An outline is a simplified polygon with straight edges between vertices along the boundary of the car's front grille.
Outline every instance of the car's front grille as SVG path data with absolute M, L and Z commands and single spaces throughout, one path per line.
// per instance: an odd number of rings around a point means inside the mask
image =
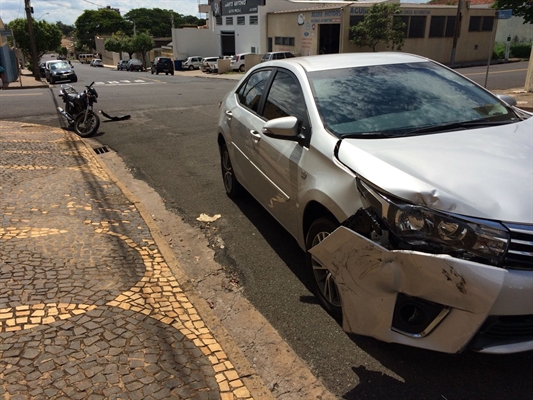
M 496 346 L 508 345 L 533 341 L 533 315 L 521 315 L 517 316 L 497 316 L 489 317 L 477 334 L 471 342 L 469 347 L 475 350 L 481 350 Z
M 526 225 L 506 223 L 505 226 L 510 230 L 511 236 L 511 240 L 509 248 L 505 258 L 503 266 L 509 269 L 520 269 L 533 270 L 533 225 Z

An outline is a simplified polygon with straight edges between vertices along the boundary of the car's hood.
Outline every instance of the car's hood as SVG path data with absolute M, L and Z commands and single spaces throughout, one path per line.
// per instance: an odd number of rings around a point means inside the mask
M 63 74 L 64 73 L 73 72 L 71 68 L 66 68 L 62 69 L 57 69 L 52 72 L 59 73 Z
M 384 190 L 403 199 L 444 211 L 476 217 L 510 222 L 533 223 L 533 116 L 527 120 L 518 123 L 494 127 L 390 139 L 347 139 L 342 141 L 338 154 L 339 160 L 359 175 Z

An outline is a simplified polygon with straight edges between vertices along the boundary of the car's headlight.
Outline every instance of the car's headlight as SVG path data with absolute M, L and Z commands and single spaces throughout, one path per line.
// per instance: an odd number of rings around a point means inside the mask
M 483 258 L 488 264 L 497 265 L 502 260 L 507 250 L 510 237 L 507 228 L 496 222 L 476 219 L 440 212 L 421 205 L 410 204 L 380 192 L 363 182 L 359 180 L 358 187 L 364 197 L 369 201 L 373 210 L 385 225 L 388 230 L 398 239 L 398 244 L 403 247 L 407 244 L 410 249 L 436 253 L 449 254 L 468 259 Z

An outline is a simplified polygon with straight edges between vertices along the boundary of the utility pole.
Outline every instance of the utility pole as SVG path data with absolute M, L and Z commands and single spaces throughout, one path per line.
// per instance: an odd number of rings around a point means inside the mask
M 458 39 L 459 35 L 460 35 L 461 25 L 461 15 L 463 3 L 463 0 L 459 0 L 458 3 L 456 18 L 456 23 L 454 33 L 452 50 L 451 53 L 450 66 L 453 67 L 455 63 L 455 58 Z
M 25 0 L 25 7 L 27 19 L 29 37 L 33 68 L 33 73 L 35 80 L 40 80 L 39 65 L 39 61 L 37 57 L 37 53 L 34 34 L 33 31 L 33 16 L 32 18 L 33 8 L 30 4 L 30 0 Z

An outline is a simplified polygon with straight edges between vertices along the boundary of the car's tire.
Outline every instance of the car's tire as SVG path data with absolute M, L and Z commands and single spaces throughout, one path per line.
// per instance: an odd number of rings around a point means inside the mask
M 245 70 L 245 66 L 243 65 L 242 64 L 239 68 L 240 73 L 241 72 L 244 72 Z
M 91 111 L 90 111 L 86 121 L 87 122 L 83 123 L 84 117 L 84 113 L 80 113 L 75 119 L 74 125 L 74 129 L 77 134 L 82 137 L 87 137 L 92 135 L 96 133 L 100 125 L 100 120 L 97 114 Z
M 227 196 L 231 198 L 236 198 L 242 195 L 243 191 L 242 185 L 240 184 L 235 176 L 230 157 L 226 144 L 222 144 L 220 148 L 221 164 L 221 169 L 224 186 Z
M 50 77 L 49 82 L 51 84 L 55 84 L 55 79 L 54 81 L 53 77 Z
M 311 277 L 314 290 L 316 296 L 324 308 L 329 314 L 338 319 L 342 319 L 342 310 L 340 293 L 337 285 L 330 271 L 319 263 L 308 251 L 310 249 L 319 243 L 339 226 L 332 218 L 322 217 L 314 221 L 311 225 L 307 233 L 306 240 L 306 265 Z
M 194 66 L 192 65 L 190 66 L 189 67 L 188 69 L 191 71 L 194 70 Z
M 171 73 L 172 77 L 174 75 L 174 71 L 172 71 Z
M 156 71 L 156 75 L 159 75 L 159 71 L 157 69 Z
M 164 74 L 168 76 L 169 73 L 167 72 Z
M 152 68 L 151 70 L 151 74 L 154 74 L 154 72 Z

